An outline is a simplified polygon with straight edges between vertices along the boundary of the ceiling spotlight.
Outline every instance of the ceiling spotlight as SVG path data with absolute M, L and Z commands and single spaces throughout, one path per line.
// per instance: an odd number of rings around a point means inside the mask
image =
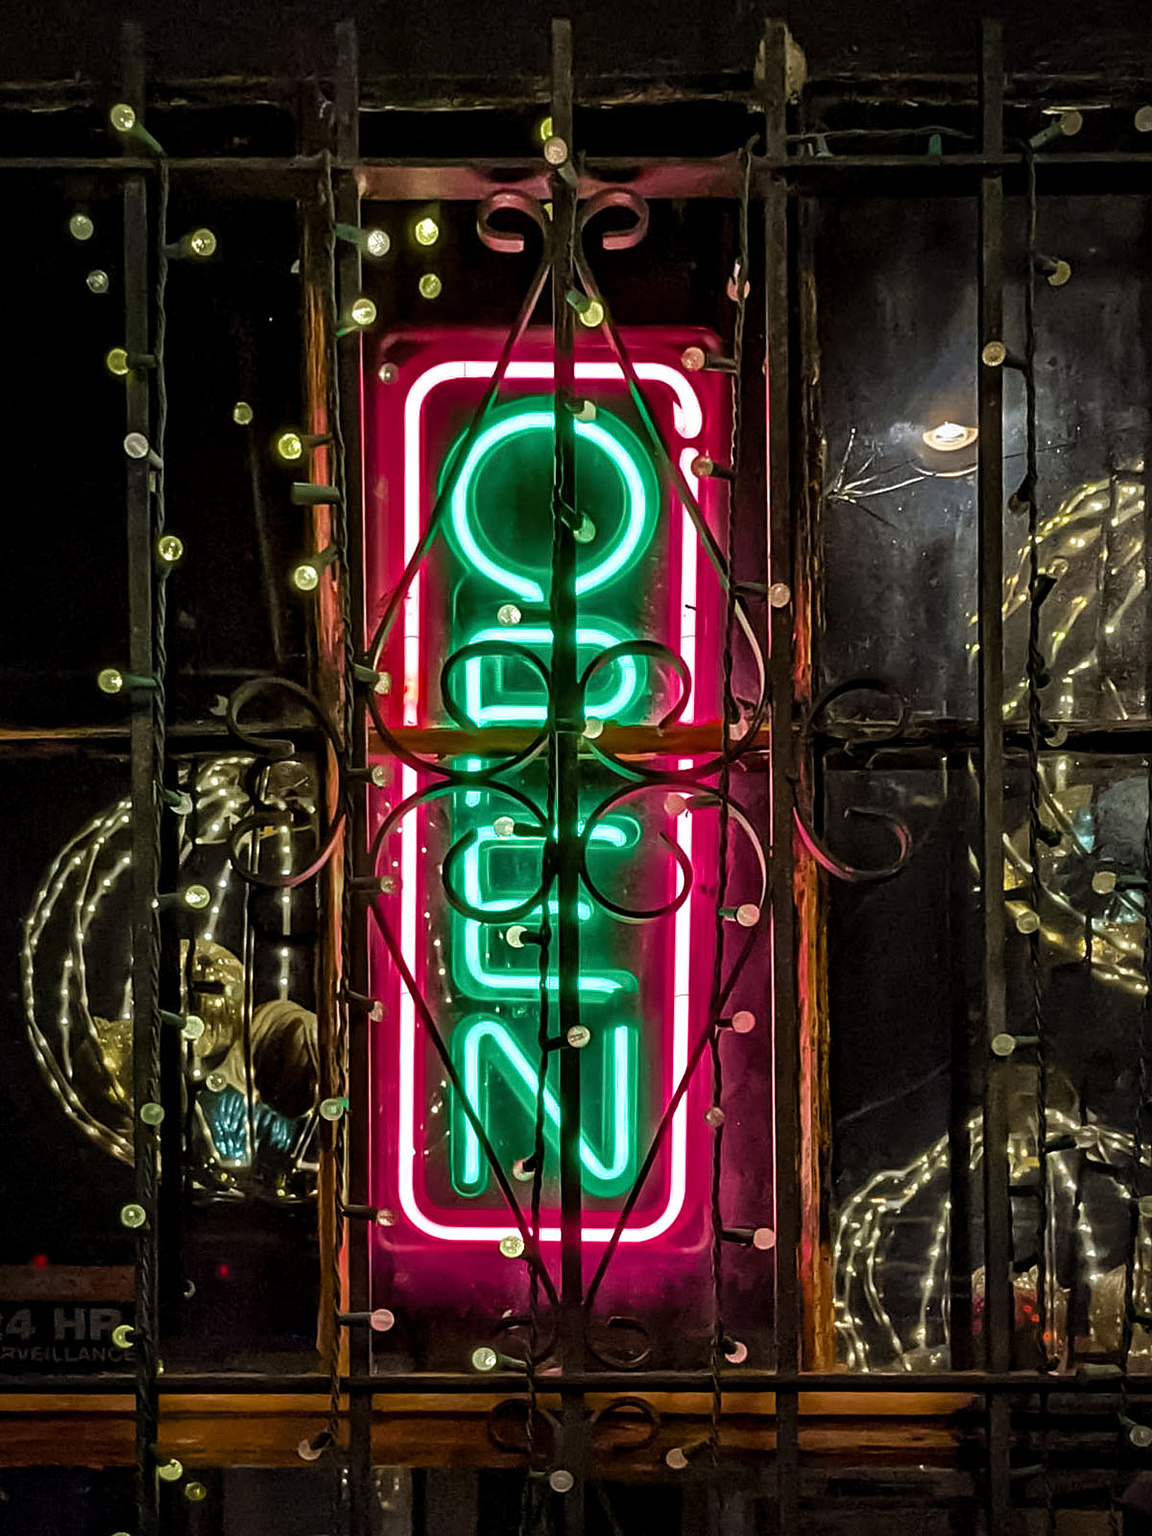
M 922 437 L 925 444 L 936 451 L 949 452 L 969 447 L 978 439 L 978 428 L 974 426 L 964 426 L 951 421 L 945 421 L 937 426 L 923 432 Z

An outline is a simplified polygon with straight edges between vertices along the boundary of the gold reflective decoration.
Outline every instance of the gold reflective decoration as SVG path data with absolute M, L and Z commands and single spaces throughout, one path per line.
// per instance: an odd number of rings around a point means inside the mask
M 99 1051 L 100 1063 L 108 1077 L 110 1095 L 119 1103 L 131 1106 L 133 1043 L 133 1028 L 131 1017 L 108 1020 L 94 1016 L 92 1023 Z
M 198 1187 L 237 1198 L 252 1194 L 290 1200 L 309 1198 L 315 1191 L 319 1054 L 317 1017 L 288 996 L 297 971 L 291 892 L 276 895 L 284 927 L 262 952 L 258 944 L 254 974 L 249 977 L 238 954 L 245 887 L 232 862 L 256 858 L 260 868 L 288 875 L 313 844 L 318 782 L 313 764 L 293 758 L 267 764 L 237 754 L 202 760 L 180 774 L 181 891 L 200 886 L 205 899 L 195 913 L 189 909 L 179 955 L 180 994 L 163 1026 L 178 1043 L 189 1115 L 188 1172 Z M 30 1050 L 60 1109 L 82 1132 L 123 1163 L 132 1164 L 136 1135 L 155 1136 L 160 1106 L 134 1103 L 130 917 L 132 838 L 131 802 L 123 798 L 71 834 L 47 868 L 24 921 L 21 954 L 22 989 Z M 272 824 L 238 831 L 255 807 L 278 812 Z M 130 1205 L 120 1220 L 139 1223 L 139 1211 Z
M 1114 474 L 1078 485 L 1037 527 L 1039 568 L 1051 585 L 1040 610 L 1040 647 L 1052 682 L 1040 691 L 1045 722 L 1116 722 L 1148 714 L 1143 657 L 1144 521 L 1143 465 L 1138 461 L 1119 467 Z M 1095 829 L 1102 815 L 1108 818 L 1110 861 L 1134 876 L 1143 871 L 1143 809 L 1126 806 L 1123 783 L 1077 782 L 1073 760 L 1048 752 L 1041 759 L 1041 818 L 1047 834 L 1039 849 L 1041 893 L 1037 914 L 1043 947 L 1066 962 L 1085 958 L 1085 923 L 1092 922 L 1092 967 L 1098 979 L 1134 995 L 1143 996 L 1144 917 L 1141 897 L 1117 882 L 1113 869 L 1102 873 Z M 1020 730 L 1027 727 L 1028 692 L 1025 671 L 1030 557 L 1025 524 L 1005 586 L 1005 718 Z M 1005 890 L 1011 904 L 1032 899 L 1026 812 L 1019 826 L 1005 836 Z
M 223 946 L 213 941 L 197 940 L 188 972 L 188 1009 L 201 1018 L 204 1025 L 202 1033 L 191 1043 L 193 1055 L 200 1059 L 213 1058 L 230 1049 L 239 1038 L 242 1030 L 244 987 L 244 969 L 238 958 Z M 187 939 L 181 943 L 181 966 L 186 964 L 188 944 Z

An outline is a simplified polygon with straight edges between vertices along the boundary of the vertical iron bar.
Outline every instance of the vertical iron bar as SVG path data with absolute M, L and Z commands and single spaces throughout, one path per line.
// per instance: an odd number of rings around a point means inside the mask
M 949 1179 L 949 1224 L 948 1269 L 951 1370 L 966 1370 L 975 1367 L 972 1330 L 972 1251 L 971 1144 L 970 1123 L 974 1074 L 986 1044 L 980 1036 L 975 1059 L 968 968 L 971 945 L 972 883 L 970 866 L 967 812 L 972 800 L 967 754 L 955 753 L 944 756 L 944 798 L 950 831 L 946 854 L 948 915 L 946 922 L 948 970 L 952 995 L 949 1128 L 948 1133 Z
M 978 494 L 979 537 L 979 708 L 981 751 L 983 1006 L 985 1030 L 982 1053 L 985 1066 L 983 1151 L 985 1270 L 984 1330 L 986 1341 L 985 1363 L 991 1371 L 1005 1371 L 1010 1364 L 1013 1317 L 1011 1283 L 1011 1210 L 1008 1178 L 1005 1064 L 988 1049 L 990 1041 L 1005 1030 L 1005 923 L 1003 882 L 1004 759 L 1003 746 L 1003 495 L 1002 436 L 1003 370 L 983 363 L 984 347 L 1003 340 L 1003 185 L 1000 171 L 989 171 L 980 181 L 979 347 Z M 988 157 L 1003 153 L 1003 49 L 1001 20 L 986 16 L 982 29 L 981 95 L 982 151 Z M 1008 1458 L 1009 1424 L 1007 1397 L 996 1396 L 988 1406 L 988 1536 L 1007 1536 L 1011 1514 Z
M 801 1243 L 800 1170 L 799 1032 L 794 965 L 793 726 L 794 704 L 793 631 L 795 605 L 791 602 L 769 608 L 769 679 L 771 714 L 771 850 L 770 879 L 776 1157 L 775 1178 L 777 1369 L 790 1372 L 800 1369 L 802 1335 L 798 1261 Z M 792 586 L 791 374 L 792 286 L 791 218 L 786 181 L 774 177 L 764 189 L 764 207 L 767 391 L 768 581 Z M 787 70 L 788 34 L 784 21 L 770 18 L 765 25 L 763 98 L 766 156 L 770 162 L 786 156 Z M 778 1530 L 790 1533 L 798 1528 L 799 1479 L 798 1398 L 794 1391 L 777 1392 L 777 1482 Z
M 353 644 L 360 649 L 364 637 L 362 451 L 360 436 L 363 342 L 358 332 L 341 340 L 338 367 L 346 470 L 344 482 L 349 564 L 341 578 L 349 581 Z M 348 1009 L 348 1065 L 347 1178 L 350 1203 L 368 1205 L 369 1021 L 364 1008 Z M 359 157 L 359 66 L 356 24 L 349 19 L 336 27 L 335 146 L 338 165 L 351 166 Z M 356 1390 L 349 1398 L 350 1521 L 352 1536 L 370 1536 L 372 1513 L 371 1393 Z M 351 1311 L 369 1310 L 371 1223 L 352 1223 L 348 1244 L 348 1306 Z M 357 790 L 344 849 L 344 880 L 362 874 L 368 845 L 366 787 Z M 360 995 L 367 995 L 367 923 L 353 922 L 341 960 L 344 985 Z M 361 290 L 361 253 L 360 246 L 341 241 L 338 250 L 338 293 L 341 312 Z M 337 221 L 360 228 L 360 196 L 353 172 L 342 169 L 336 176 L 335 203 Z M 371 1329 L 349 1329 L 349 1374 L 364 1378 L 371 1370 Z M 358 769 L 365 765 L 364 709 L 354 694 L 349 764 Z
M 562 1041 L 580 1022 L 579 990 L 580 950 L 577 912 L 580 882 L 577 832 L 580 776 L 578 748 L 584 722 L 578 687 L 576 640 L 576 475 L 574 399 L 574 311 L 566 299 L 575 279 L 573 253 L 577 187 L 572 160 L 573 136 L 572 25 L 567 18 L 553 18 L 551 34 L 552 63 L 551 108 L 554 136 L 566 145 L 566 158 L 552 173 L 553 233 L 553 314 L 555 449 L 552 505 L 553 535 L 550 619 L 553 635 L 551 670 L 552 736 L 556 813 L 554 860 L 558 909 L 557 920 L 558 1025 Z M 559 1050 L 561 1257 L 560 1353 L 565 1372 L 584 1368 L 582 1214 L 582 1179 L 580 1149 L 582 1053 L 564 1043 Z M 563 1464 L 576 1481 L 565 1497 L 565 1532 L 577 1536 L 584 1529 L 584 1394 L 566 1390 L 562 1395 Z
M 158 919 L 156 905 L 159 872 L 155 837 L 156 793 L 153 734 L 156 703 L 151 688 L 130 693 L 130 794 L 131 798 L 133 1087 L 135 1109 L 159 1097 L 152 1049 L 158 1022 L 157 966 Z M 156 1140 L 137 1122 L 134 1140 L 135 1199 L 147 1215 L 137 1234 L 135 1270 L 137 1536 L 156 1536 L 160 1521 L 154 1457 L 158 1426 L 156 1378 L 158 1309 L 157 1290 Z M 129 670 L 139 677 L 151 677 L 154 671 L 152 518 L 147 460 L 126 458 L 126 514 L 129 620 Z M 146 177 L 134 174 L 126 179 L 123 192 L 124 228 L 125 345 L 129 355 L 144 356 L 150 352 L 149 233 Z M 137 24 L 124 24 L 124 97 L 142 121 L 145 85 L 143 39 Z M 134 367 L 126 376 L 126 431 L 149 435 L 150 395 L 147 373 Z

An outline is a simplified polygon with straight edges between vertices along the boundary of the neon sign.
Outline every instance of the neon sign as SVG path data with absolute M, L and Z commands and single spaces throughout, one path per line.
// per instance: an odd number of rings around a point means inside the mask
M 434 731 L 447 720 L 437 681 L 445 657 L 473 646 L 454 673 L 452 711 L 478 729 L 541 728 L 548 717 L 545 680 L 522 653 L 549 660 L 550 483 L 553 448 L 550 338 L 528 336 L 506 375 L 500 398 L 456 469 L 442 537 L 407 589 L 399 622 L 379 663 L 404 682 L 387 702 L 396 726 Z M 403 955 L 447 1041 L 458 1079 L 501 1163 L 513 1178 L 531 1148 L 538 1082 L 537 1020 L 542 990 L 556 996 L 555 956 L 545 968 L 531 937 L 542 911 L 524 905 L 539 887 L 544 831 L 530 826 L 497 782 L 463 789 L 412 810 L 396 831 L 391 859 L 397 890 L 381 900 Z M 643 927 L 618 921 L 592 899 L 581 899 L 581 1009 L 590 1038 L 582 1053 L 583 1110 L 579 1148 L 585 1198 L 584 1241 L 606 1242 L 665 1106 L 683 1074 L 708 995 L 714 912 L 707 895 L 712 849 L 693 847 L 693 817 L 624 800 L 593 823 L 587 850 L 597 881 L 668 900 L 679 876 L 653 835 L 663 831 L 693 863 L 699 891 L 666 917 Z M 687 513 L 659 476 L 617 365 L 594 339 L 581 339 L 575 380 L 596 410 L 577 422 L 579 666 L 630 640 L 656 639 L 680 655 L 694 681 L 683 721 L 717 716 L 713 658 L 719 634 L 720 593 Z M 433 1255 L 443 1242 L 497 1245 L 512 1226 L 475 1130 L 431 1049 L 417 1004 L 381 948 L 373 956 L 373 992 L 385 1004 L 375 1043 L 374 1200 L 397 1217 L 383 1240 L 414 1275 L 421 1251 Z M 443 331 L 400 338 L 398 375 L 373 391 L 368 414 L 367 606 L 370 622 L 418 544 L 472 408 L 495 369 L 497 337 Z M 686 477 L 697 453 L 721 448 L 728 426 L 724 379 L 682 371 L 680 355 L 701 333 L 661 329 L 629 338 L 637 372 L 668 444 Z M 698 1248 L 703 1241 L 707 1155 L 700 1080 L 683 1099 L 621 1240 L 629 1247 L 663 1239 Z M 609 660 L 589 677 L 585 718 L 625 727 L 656 719 L 657 667 L 636 652 Z M 542 1242 L 559 1238 L 552 1186 L 560 1113 L 551 1065 L 543 1091 L 546 1185 Z M 580 814 L 589 815 L 620 779 L 590 758 Z M 385 798 L 393 805 L 421 788 L 419 770 L 404 763 Z M 515 786 L 542 803 L 545 765 L 539 759 L 521 768 Z M 439 864 L 453 846 L 462 912 L 446 901 Z M 495 763 L 475 739 L 453 765 L 477 774 Z M 715 487 L 689 479 L 708 515 Z M 705 674 L 697 675 L 697 647 L 709 644 Z

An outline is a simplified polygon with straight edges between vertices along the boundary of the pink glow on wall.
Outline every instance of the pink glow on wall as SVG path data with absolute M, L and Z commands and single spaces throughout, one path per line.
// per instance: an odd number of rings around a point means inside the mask
M 432 503 L 435 466 L 450 444 L 461 404 L 476 401 L 494 371 L 500 338 L 485 332 L 440 330 L 387 339 L 380 354 L 399 360 L 395 382 L 371 383 L 365 420 L 367 453 L 366 608 L 369 629 L 421 537 Z M 385 1004 L 374 1038 L 373 1204 L 395 1208 L 398 1219 L 383 1239 L 394 1253 L 414 1255 L 426 1245 L 496 1244 L 514 1228 L 508 1213 L 460 1196 L 451 1202 L 433 1197 L 426 1174 L 429 1049 L 412 999 L 378 943 L 373 952 L 373 994 Z M 711 838 L 693 838 L 692 815 L 677 816 L 671 832 L 695 866 L 696 890 L 671 918 L 662 920 L 664 981 L 646 997 L 644 1029 L 659 1037 L 641 1151 L 685 1068 L 691 1041 L 703 1025 L 711 977 L 713 908 L 704 891 L 716 876 Z M 699 330 L 655 328 L 624 334 L 638 374 L 673 456 L 716 527 L 714 482 L 696 482 L 689 465 L 700 451 L 723 456 L 728 430 L 727 383 L 719 374 L 684 374 L 679 356 L 688 344 L 709 343 Z M 720 591 L 686 510 L 664 490 L 660 517 L 669 534 L 662 608 L 645 632 L 681 653 L 695 681 L 684 721 L 714 719 L 718 714 L 713 663 L 722 623 Z M 699 1072 L 674 1116 L 668 1145 L 622 1239 L 632 1247 L 658 1240 L 698 1247 L 704 1240 L 707 1172 L 706 1073 Z M 398 623 L 378 662 L 404 682 L 384 704 L 395 727 L 436 724 L 428 681 L 438 674 L 446 618 L 436 610 L 436 583 L 426 578 L 439 556 L 437 546 L 406 596 Z M 424 813 L 408 815 L 389 854 L 399 876 L 398 893 L 382 899 L 407 962 L 423 986 L 434 963 L 427 912 L 438 891 L 438 870 L 426 866 Z M 622 373 L 598 339 L 582 338 L 574 375 L 605 410 L 623 406 L 627 396 Z M 529 333 L 508 370 L 501 400 L 545 392 L 552 380 L 551 337 Z M 600 1204 L 589 1209 L 583 1236 L 590 1245 L 606 1242 L 613 1229 L 616 1213 Z M 421 779 L 414 769 L 398 765 L 390 801 L 414 794 Z M 558 1242 L 556 1218 L 547 1214 L 541 1240 Z M 436 407 L 450 395 L 457 414 Z M 698 651 L 704 658 L 705 676 L 697 677 Z

